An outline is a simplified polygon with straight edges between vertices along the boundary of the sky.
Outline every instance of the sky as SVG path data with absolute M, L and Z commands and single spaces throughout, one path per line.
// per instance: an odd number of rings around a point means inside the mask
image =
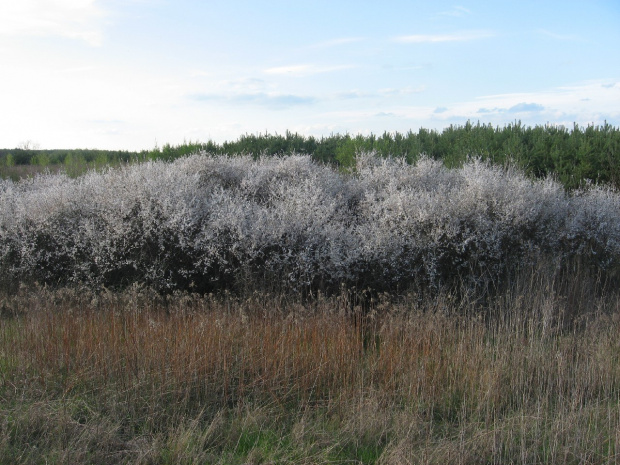
M 318 137 L 334 134 L 377 134 L 435 129 L 478 122 L 500 127 L 518 121 L 527 126 L 550 124 L 567 126 L 609 123 L 620 127 L 620 1 L 490 0 L 423 1 L 379 0 L 299 0 L 0 0 L 0 149 L 27 145 L 45 149 L 85 148 L 119 150 L 145 150 L 171 143 L 236 140 L 243 134 L 283 134 L 287 131 Z

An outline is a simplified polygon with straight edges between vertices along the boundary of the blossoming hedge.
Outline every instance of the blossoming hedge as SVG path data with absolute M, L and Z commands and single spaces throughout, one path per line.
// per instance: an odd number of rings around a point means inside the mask
M 620 194 L 606 187 L 596 187 L 568 193 L 553 179 L 532 181 L 516 169 L 493 166 L 473 159 L 459 169 L 447 169 L 439 162 L 424 157 L 413 165 L 360 153 L 354 173 L 342 173 L 302 155 L 254 160 L 251 156 L 219 157 L 202 153 L 171 162 L 151 162 L 98 172 L 90 172 L 74 180 L 64 175 L 44 175 L 18 182 L 0 181 L 0 280 L 5 287 L 35 281 L 52 285 L 86 284 L 95 287 L 124 287 L 138 282 L 165 292 L 188 289 L 204 292 L 261 289 L 332 292 L 343 285 L 388 292 L 413 286 L 436 287 L 457 282 L 478 286 L 501 282 L 518 269 L 546 257 L 560 263 L 575 259 L 606 274 L 617 274 L 620 261 Z

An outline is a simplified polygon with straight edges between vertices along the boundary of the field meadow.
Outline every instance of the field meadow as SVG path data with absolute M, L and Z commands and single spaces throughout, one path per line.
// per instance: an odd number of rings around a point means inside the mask
M 515 167 L 471 159 L 456 169 L 422 156 L 416 163 L 359 153 L 353 167 L 341 171 L 299 154 L 283 157 L 213 156 L 202 153 L 167 162 L 157 161 L 87 172 L 77 177 L 48 173 L 0 185 L 0 464 L 315 464 L 326 463 L 395 464 L 421 463 L 610 464 L 620 460 L 620 194 L 606 185 L 592 185 L 569 192 L 553 178 L 531 179 Z
M 352 295 L 316 298 L 310 305 L 279 296 L 254 295 L 243 299 L 183 294 L 165 296 L 137 287 L 120 292 L 94 293 L 84 290 L 25 288 L 2 302 L 0 389 L 0 464 L 31 463 L 170 463 L 430 463 L 616 463 L 620 449 L 620 299 L 616 292 L 596 297 L 596 282 L 585 283 L 578 275 L 569 284 L 552 280 L 544 270 L 534 270 L 482 309 L 476 300 L 458 299 L 446 292 L 421 302 L 416 296 L 374 302 L 370 312 L 363 312 Z M 567 315 L 579 311 L 579 317 L 568 320 Z

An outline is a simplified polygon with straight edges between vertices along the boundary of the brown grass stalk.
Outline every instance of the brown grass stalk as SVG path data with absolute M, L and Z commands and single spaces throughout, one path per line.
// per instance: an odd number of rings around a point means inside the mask
M 321 299 L 305 306 L 279 298 L 255 295 L 245 300 L 181 295 L 164 298 L 136 288 L 121 295 L 30 289 L 5 300 L 3 306 L 12 310 L 0 322 L 0 391 L 3 422 L 0 428 L 0 450 L 17 463 L 33 463 L 43 456 L 68 464 L 71 446 L 86 457 L 95 447 L 108 452 L 91 455 L 100 463 L 191 463 L 199 459 L 207 463 L 239 463 L 243 460 L 313 463 L 353 459 L 366 463 L 614 463 L 620 450 L 620 315 L 617 297 L 598 300 L 592 314 L 577 325 L 554 324 L 538 306 L 552 305 L 556 314 L 566 302 L 561 296 L 531 295 L 530 312 L 522 311 L 528 304 L 508 294 L 481 310 L 474 301 L 450 308 L 448 295 L 421 303 L 405 298 L 363 315 L 335 298 Z M 25 452 L 28 444 L 37 444 L 40 453 Z

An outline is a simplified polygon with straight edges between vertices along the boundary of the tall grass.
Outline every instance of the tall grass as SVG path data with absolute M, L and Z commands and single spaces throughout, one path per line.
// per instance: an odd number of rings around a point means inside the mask
M 177 294 L 165 297 L 141 287 L 119 293 L 24 288 L 16 295 L 3 299 L 0 327 L 0 463 L 522 463 L 616 463 L 620 449 L 620 298 L 615 292 L 596 293 L 597 284 L 586 276 L 553 277 L 541 269 L 520 276 L 496 299 L 483 301 L 472 295 L 457 300 L 449 291 L 420 300 L 415 294 L 395 299 L 380 297 L 363 313 L 350 294 L 318 298 L 306 305 L 291 297 L 255 294 L 244 299 Z

